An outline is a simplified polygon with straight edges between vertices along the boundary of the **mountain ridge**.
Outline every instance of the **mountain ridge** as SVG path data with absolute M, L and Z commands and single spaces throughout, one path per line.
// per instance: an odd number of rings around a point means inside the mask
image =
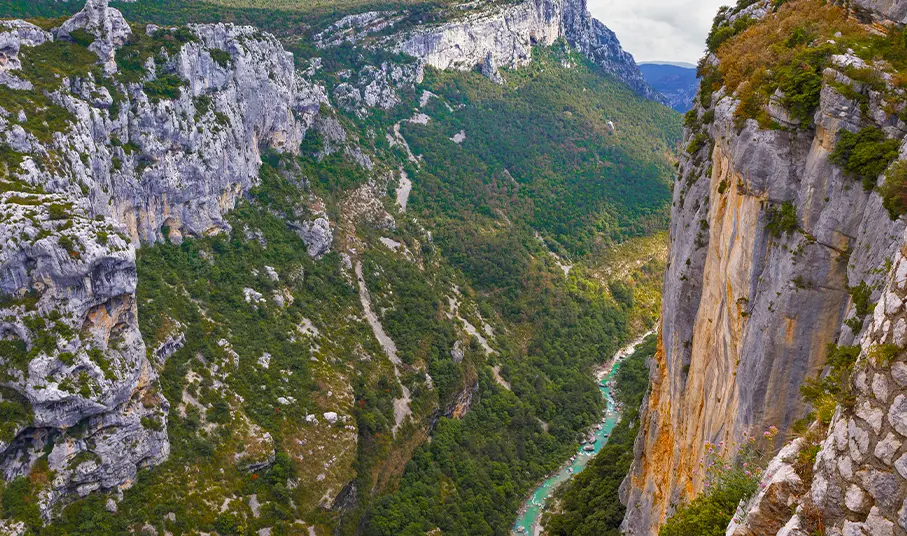
M 666 98 L 670 107 L 679 112 L 686 113 L 692 106 L 699 84 L 695 66 L 691 68 L 668 64 L 647 63 L 640 65 L 640 69 L 647 83 Z

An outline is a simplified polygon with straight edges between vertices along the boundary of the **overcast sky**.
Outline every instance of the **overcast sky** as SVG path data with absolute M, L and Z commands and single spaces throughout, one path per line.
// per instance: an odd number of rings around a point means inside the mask
M 676 61 L 696 63 L 702 54 L 706 37 L 718 8 L 722 5 L 736 3 L 732 0 L 588 0 L 588 7 L 593 16 L 601 21 L 615 32 L 624 49 L 632 53 L 637 61 Z

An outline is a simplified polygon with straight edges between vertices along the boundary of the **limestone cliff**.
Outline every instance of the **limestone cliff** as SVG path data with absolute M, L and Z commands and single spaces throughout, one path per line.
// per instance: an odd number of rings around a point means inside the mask
M 415 29 L 400 32 L 376 41 L 384 46 L 420 59 L 429 65 L 441 69 L 469 70 L 477 67 L 493 80 L 501 82 L 498 67 L 515 68 L 530 62 L 533 45 L 547 46 L 562 38 L 606 72 L 616 77 L 647 98 L 665 103 L 665 99 L 646 83 L 632 56 L 623 50 L 614 33 L 589 13 L 585 0 L 527 0 L 515 3 L 473 2 L 453 6 L 436 17 L 444 22 L 417 25 Z M 405 12 L 370 12 L 344 18 L 317 35 L 315 43 L 322 47 L 361 41 L 371 34 L 379 34 L 401 22 L 406 16 Z
M 467 9 L 470 5 L 476 12 L 462 14 L 460 19 L 445 23 L 437 27 L 420 28 L 411 35 L 406 35 L 398 47 L 401 51 L 424 60 L 429 64 L 438 68 L 470 69 L 480 65 L 489 72 L 496 73 L 499 66 L 516 67 L 530 61 L 532 45 L 550 45 L 559 38 L 564 38 L 580 52 L 602 68 L 648 98 L 662 102 L 663 98 L 645 82 L 632 56 L 623 50 L 614 33 L 599 21 L 592 18 L 587 9 L 585 0 L 534 0 L 488 10 L 482 3 L 470 4 L 457 9 Z
M 891 220 L 877 192 L 863 187 L 830 159 L 843 131 L 854 132 L 870 125 L 901 144 L 907 125 L 898 118 L 896 100 L 843 74 L 873 67 L 846 53 L 832 56 L 822 74 L 821 91 L 809 125 L 792 117 L 779 91 L 766 103 L 758 120 L 741 118 L 741 92 L 723 87 L 714 92 L 707 74 L 719 64 L 714 54 L 703 62 L 706 79 L 694 111 L 688 116 L 687 143 L 674 188 L 669 264 L 665 277 L 663 311 L 658 351 L 651 365 L 651 392 L 644 406 L 635 462 L 622 490 L 627 512 L 623 526 L 630 534 L 653 534 L 677 505 L 703 490 L 704 476 L 700 468 L 705 442 L 739 444 L 744 433 L 759 434 L 773 424 L 785 432 L 808 411 L 798 390 L 805 379 L 823 370 L 827 344 L 857 344 L 863 335 L 862 313 L 851 297 L 854 288 L 871 289 L 871 301 L 878 299 L 891 267 L 896 268 L 905 222 Z M 759 2 L 745 9 L 725 13 L 725 25 L 742 16 L 772 17 L 768 4 Z

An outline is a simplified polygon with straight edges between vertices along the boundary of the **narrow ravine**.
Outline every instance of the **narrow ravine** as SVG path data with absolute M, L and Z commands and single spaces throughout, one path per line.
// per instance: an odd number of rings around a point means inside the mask
M 637 347 L 655 330 L 646 333 L 618 351 L 606 366 L 596 374 L 601 392 L 606 404 L 601 423 L 589 431 L 588 438 L 574 455 L 556 472 L 551 475 L 533 490 L 520 510 L 511 532 L 515 536 L 527 535 L 538 536 L 544 533 L 540 522 L 549 500 L 559 486 L 570 480 L 574 475 L 582 471 L 593 457 L 603 448 L 620 418 L 620 409 L 611 393 L 612 381 L 624 359 L 635 351 Z

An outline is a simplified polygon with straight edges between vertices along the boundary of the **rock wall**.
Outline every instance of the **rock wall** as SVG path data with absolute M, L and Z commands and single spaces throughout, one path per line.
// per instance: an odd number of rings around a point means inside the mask
M 537 45 L 550 45 L 560 38 L 565 38 L 569 43 L 608 73 L 613 75 L 647 98 L 664 103 L 663 97 L 648 86 L 631 55 L 623 50 L 614 33 L 599 21 L 592 18 L 586 7 L 586 0 L 527 0 L 517 4 L 508 4 L 492 9 L 481 3 L 468 4 L 455 8 L 464 11 L 451 21 L 435 26 L 424 27 L 400 36 L 397 50 L 418 58 L 437 68 L 467 70 L 481 65 L 482 72 L 494 80 L 498 80 L 498 67 L 518 67 L 530 61 L 532 46 Z
M 0 469 L 7 480 L 39 471 L 34 462 L 46 451 L 54 479 L 41 498 L 41 512 L 47 517 L 68 497 L 130 485 L 138 468 L 162 462 L 170 452 L 166 429 L 167 402 L 158 392 L 156 373 L 148 360 L 137 322 L 135 249 L 140 244 L 190 235 L 199 236 L 229 229 L 223 216 L 256 181 L 263 150 L 295 151 L 326 97 L 324 90 L 296 73 L 293 57 L 274 38 L 248 27 L 218 24 L 190 26 L 191 35 L 174 55 L 153 56 L 146 61 L 143 82 L 125 82 L 113 75 L 101 81 L 91 74 L 73 78 L 47 96 L 71 117 L 67 130 L 43 139 L 23 126 L 37 109 L 14 113 L 0 107 L 0 147 L 5 150 L 0 198 L 0 399 L 9 418 L 0 433 Z M 78 29 L 95 37 L 89 48 L 107 74 L 117 73 L 116 51 L 127 43 L 134 31 L 105 0 L 88 0 L 85 9 L 51 33 L 19 20 L 0 24 L 0 82 L 11 89 L 28 90 L 32 84 L 21 71 L 20 56 L 41 43 L 70 39 Z M 145 83 L 165 76 L 179 81 L 178 98 L 149 95 Z M 139 29 L 152 36 L 157 28 Z
M 798 439 L 783 449 L 770 463 L 770 467 L 781 467 L 785 470 L 762 481 L 763 491 L 742 507 L 728 531 L 728 536 L 746 536 L 756 534 L 776 534 L 780 536 L 809 536 L 820 526 L 828 536 L 868 535 L 877 536 L 901 536 L 907 533 L 907 364 L 904 349 L 907 345 L 907 317 L 904 305 L 907 298 L 907 236 L 902 236 L 881 295 L 859 345 L 860 354 L 853 372 L 849 379 L 856 397 L 852 404 L 839 407 L 829 426 L 814 465 L 812 481 L 804 483 L 792 472 L 791 463 L 796 460 L 804 440 Z M 759 511 L 772 511 L 772 516 L 760 516 Z M 764 491 L 775 489 L 774 497 Z
M 849 6 L 858 13 L 880 22 L 895 22 L 900 24 L 907 23 L 907 5 L 897 0 L 852 0 Z
M 841 128 L 856 132 L 870 118 L 890 136 L 903 139 L 907 125 L 884 110 L 878 95 L 846 78 L 840 71 L 857 58 L 835 57 L 825 77 L 857 87 L 871 104 L 868 113 L 862 116 L 859 105 L 825 84 L 813 129 L 798 128 L 780 107 L 770 106 L 771 119 L 786 128 L 766 130 L 750 119 L 738 129 L 733 116 L 738 101 L 722 89 L 713 96 L 711 108 L 696 105 L 696 124 L 685 133 L 692 152 L 682 157 L 674 192 L 669 263 L 664 284 L 662 321 L 658 350 L 651 365 L 651 393 L 643 408 L 641 431 L 636 443 L 636 459 L 621 493 L 628 510 L 622 527 L 630 534 L 653 534 L 677 505 L 702 491 L 705 476 L 699 469 L 705 442 L 735 444 L 747 433 L 758 434 L 773 425 L 785 432 L 807 412 L 798 389 L 805 379 L 823 370 L 827 343 L 852 344 L 860 338 L 845 322 L 856 315 L 848 289 L 866 283 L 872 290 L 872 300 L 878 298 L 887 275 L 886 262 L 896 260 L 905 222 L 890 220 L 877 192 L 867 191 L 828 160 Z M 796 209 L 797 231 L 772 233 L 767 224 L 785 204 Z

